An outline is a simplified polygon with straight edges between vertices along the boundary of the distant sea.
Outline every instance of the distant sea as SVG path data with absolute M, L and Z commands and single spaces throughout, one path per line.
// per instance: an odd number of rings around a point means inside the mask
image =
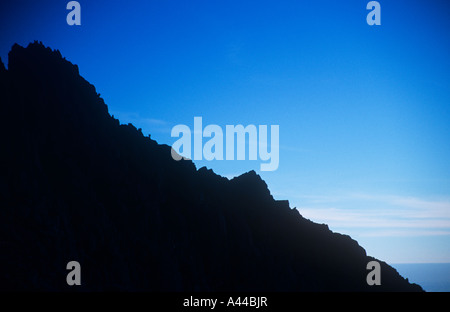
M 399 272 L 399 274 L 405 278 L 408 278 L 409 282 L 419 284 L 425 291 L 430 292 L 450 292 L 450 263 L 409 263 L 407 264 L 389 264 L 393 267 Z

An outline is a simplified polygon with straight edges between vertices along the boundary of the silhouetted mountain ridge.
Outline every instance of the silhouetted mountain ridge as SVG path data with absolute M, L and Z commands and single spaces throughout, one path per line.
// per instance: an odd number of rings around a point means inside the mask
M 251 171 L 231 180 L 224 178 L 205 168 L 197 169 L 190 160 L 173 161 L 168 145 L 160 145 L 131 124 L 122 125 L 108 113 L 108 108 L 93 86 L 80 76 L 78 67 L 65 60 L 60 53 L 35 42 L 24 48 L 15 44 L 9 54 L 8 70 L 0 61 L 0 95 L 3 118 L 0 134 L 4 147 L 1 158 L 0 197 L 1 201 L 0 236 L 0 277 L 2 289 L 39 290 L 136 290 L 293 291 L 302 290 L 421 291 L 420 286 L 409 283 L 387 264 L 382 261 L 381 286 L 368 286 L 366 264 L 373 260 L 357 242 L 346 235 L 331 232 L 327 226 L 314 223 L 302 217 L 296 209 L 291 209 L 288 202 L 274 200 L 266 184 L 256 172 Z M 73 259 L 81 263 L 83 284 L 77 288 L 66 285 L 66 264 Z

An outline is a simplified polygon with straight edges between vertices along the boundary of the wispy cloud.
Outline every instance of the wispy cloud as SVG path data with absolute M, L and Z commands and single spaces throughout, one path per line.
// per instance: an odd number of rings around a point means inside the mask
M 114 117 L 119 119 L 120 123 L 125 124 L 131 123 L 138 128 L 142 128 L 146 132 L 159 132 L 170 133 L 171 128 L 168 122 L 160 119 L 150 118 L 141 116 L 139 113 L 131 112 L 117 112 L 112 112 Z
M 144 117 L 141 117 L 140 114 L 132 112 L 114 112 L 115 117 L 119 119 L 121 123 L 128 122 L 133 123 L 133 122 L 141 124 L 152 125 L 165 125 L 168 123 L 162 120 Z
M 316 222 L 329 224 L 331 228 L 340 229 L 349 229 L 358 230 L 362 236 L 409 236 L 432 235 L 450 235 L 450 200 L 446 199 L 440 200 L 432 200 L 414 197 L 365 194 L 351 194 L 343 196 L 302 196 L 303 205 L 298 209 L 302 215 Z

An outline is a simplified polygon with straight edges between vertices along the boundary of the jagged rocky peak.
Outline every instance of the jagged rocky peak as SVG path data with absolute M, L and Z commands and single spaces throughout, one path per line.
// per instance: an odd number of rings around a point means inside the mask
M 248 194 L 257 194 L 259 198 L 272 201 L 273 197 L 271 196 L 270 191 L 265 181 L 253 170 L 242 174 L 230 180 L 231 184 L 235 186 L 237 189 L 244 190 L 248 192 Z
M 59 64 L 57 65 L 64 66 L 68 70 L 79 75 L 78 66 L 71 63 L 63 58 L 59 50 L 53 50 L 49 47 L 45 47 L 42 42 L 34 41 L 25 48 L 17 44 L 13 45 L 8 55 L 8 69 L 16 71 L 16 70 L 37 69 L 46 69 L 50 61 L 54 65 Z
M 95 124 L 109 119 L 114 120 L 109 114 L 107 105 L 97 92 L 94 86 L 85 80 L 79 73 L 78 66 L 73 64 L 62 57 L 60 52 L 44 46 L 41 42 L 34 41 L 25 48 L 15 43 L 8 55 L 8 70 L 10 78 L 10 89 L 16 91 L 21 90 L 23 104 L 27 109 L 28 118 L 33 118 L 45 121 L 54 122 L 56 126 L 65 126 L 62 121 L 77 123 L 81 127 L 95 128 Z

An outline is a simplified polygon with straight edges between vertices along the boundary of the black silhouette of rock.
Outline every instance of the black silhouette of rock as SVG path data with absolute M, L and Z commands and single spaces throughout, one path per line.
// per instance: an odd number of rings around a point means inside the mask
M 381 286 L 367 286 L 367 263 L 373 259 L 349 236 L 331 232 L 327 226 L 314 223 L 302 217 L 296 209 L 290 209 L 288 201 L 274 201 L 265 183 L 253 170 L 229 181 L 204 168 L 197 169 L 190 160 L 173 161 L 169 146 L 160 145 L 130 124 L 121 126 L 118 120 L 110 116 L 107 107 L 95 88 L 79 75 L 78 67 L 63 59 L 60 53 L 35 42 L 25 48 L 14 44 L 9 55 L 8 69 L 0 65 L 0 94 L 2 117 L 0 137 L 3 146 L 0 162 L 0 288 L 4 290 L 60 290 L 202 291 L 422 291 L 420 286 L 409 283 L 391 267 L 381 261 Z M 66 263 L 77 260 L 82 266 L 82 285 L 75 288 L 66 285 Z

